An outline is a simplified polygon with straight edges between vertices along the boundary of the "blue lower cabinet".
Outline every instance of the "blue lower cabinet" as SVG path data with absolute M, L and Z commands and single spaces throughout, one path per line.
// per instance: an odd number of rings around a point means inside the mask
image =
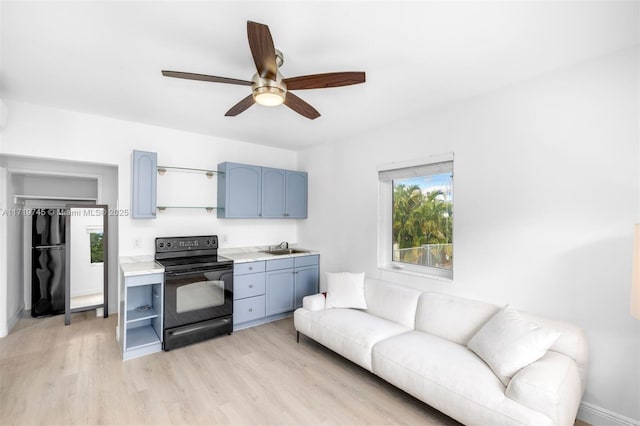
M 264 318 L 265 314 L 265 295 L 253 297 L 234 301 L 234 325 L 256 320 Z
M 294 269 L 284 269 L 286 270 L 269 271 L 266 276 L 266 315 L 272 315 L 294 310 Z
M 302 307 L 302 299 L 306 296 L 318 293 L 318 283 L 319 271 L 318 264 L 314 266 L 308 266 L 296 269 L 295 276 L 295 309 Z
M 308 256 L 288 257 L 265 261 L 239 263 L 234 266 L 234 330 L 250 327 L 290 316 L 295 309 L 302 306 L 302 300 L 305 296 L 318 293 L 319 284 L 319 255 L 310 255 Z

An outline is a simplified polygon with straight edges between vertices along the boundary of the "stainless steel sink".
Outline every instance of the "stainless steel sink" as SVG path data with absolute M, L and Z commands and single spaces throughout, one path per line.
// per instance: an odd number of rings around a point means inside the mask
M 264 250 L 261 252 L 273 255 L 287 255 L 301 253 L 308 253 L 308 251 L 307 250 L 295 249 L 274 249 L 270 250 Z

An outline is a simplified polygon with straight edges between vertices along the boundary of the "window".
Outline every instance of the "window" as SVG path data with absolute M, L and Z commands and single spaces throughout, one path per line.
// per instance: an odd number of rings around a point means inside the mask
M 453 272 L 453 154 L 422 161 L 417 164 L 392 165 L 381 168 L 379 172 L 380 191 L 379 267 L 452 278 Z
M 90 232 L 90 261 L 92 264 L 99 263 L 103 263 L 104 259 L 103 250 L 103 232 Z

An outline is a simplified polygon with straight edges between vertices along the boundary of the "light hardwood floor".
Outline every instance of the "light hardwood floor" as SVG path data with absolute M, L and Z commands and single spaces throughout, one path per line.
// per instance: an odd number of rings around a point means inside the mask
M 115 338 L 116 317 L 96 318 L 94 312 L 73 313 L 71 326 L 63 326 L 63 316 L 40 319 L 23 318 L 9 336 L 0 340 L 0 424 L 109 424 L 127 425 L 142 424 L 233 424 L 242 425 L 265 424 L 400 424 L 453 425 L 457 423 L 307 338 L 297 344 L 291 318 L 241 331 L 194 345 L 123 362 Z
M 321 425 L 397 424 L 418 425 L 454 425 L 458 423 L 302 335 L 297 345 L 291 318 L 241 331 L 194 345 L 123 362 L 115 339 L 116 315 L 106 319 L 96 318 L 94 312 L 73 313 L 71 326 L 63 326 L 63 316 L 40 319 L 23 318 L 9 336 L 0 340 L 0 424 L 37 425 L 96 424 L 136 425 L 187 424 L 223 424 L 246 425 L 272 424 Z

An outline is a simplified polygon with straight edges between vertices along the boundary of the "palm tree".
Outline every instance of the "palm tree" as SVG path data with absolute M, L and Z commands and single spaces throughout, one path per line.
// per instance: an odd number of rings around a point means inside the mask
M 438 190 L 424 194 L 418 185 L 409 185 L 399 184 L 394 186 L 393 201 L 393 243 L 397 249 L 418 248 L 424 245 L 445 244 L 452 244 L 452 203 L 446 200 L 444 193 Z M 447 246 L 444 251 L 440 248 L 433 248 L 432 257 L 436 258 L 438 264 L 446 264 L 450 262 L 452 247 Z M 423 250 L 416 250 L 409 253 L 403 253 L 403 261 L 420 264 L 419 258 Z

